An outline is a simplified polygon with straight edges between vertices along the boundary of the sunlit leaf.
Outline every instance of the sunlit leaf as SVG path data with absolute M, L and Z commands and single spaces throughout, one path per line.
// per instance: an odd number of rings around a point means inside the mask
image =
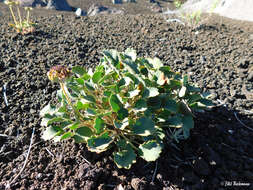
M 140 148 L 142 154 L 141 157 L 147 161 L 148 161 L 148 162 L 157 160 L 159 156 L 162 151 L 162 147 L 160 143 L 159 143 L 154 140 L 146 142 L 142 144 L 141 144 L 139 148 Z
M 135 61 L 137 56 L 136 50 L 129 48 L 127 48 L 125 52 L 126 55 L 130 57 L 133 61 Z
M 103 130 L 105 126 L 105 122 L 103 121 L 104 120 L 98 117 L 95 119 L 94 129 L 95 128 L 97 134 L 100 134 Z
M 46 141 L 47 140 L 49 140 L 53 138 L 57 135 L 59 135 L 62 131 L 59 127 L 55 126 L 51 126 L 47 128 L 46 129 L 43 133 L 42 138 L 42 139 Z
M 181 98 L 185 96 L 187 90 L 188 89 L 184 86 L 183 85 L 179 92 L 179 97 Z
M 72 68 L 72 72 L 79 75 L 80 76 L 84 75 L 86 72 L 86 71 L 83 67 L 79 66 L 75 66 Z
M 92 80 L 94 83 L 98 83 L 101 78 L 102 78 L 103 74 L 103 72 L 95 72 L 93 76 L 92 75 Z
M 43 108 L 40 112 L 40 117 L 44 117 L 46 113 L 47 114 L 50 114 L 51 115 L 55 113 L 56 109 L 56 107 L 49 104 Z
M 73 133 L 69 132 L 64 133 L 61 137 L 61 141 L 62 140 L 69 138 L 73 136 Z
M 116 112 L 117 112 L 121 109 L 122 105 L 122 104 L 118 98 L 114 93 L 113 96 L 112 94 L 109 101 L 113 111 Z

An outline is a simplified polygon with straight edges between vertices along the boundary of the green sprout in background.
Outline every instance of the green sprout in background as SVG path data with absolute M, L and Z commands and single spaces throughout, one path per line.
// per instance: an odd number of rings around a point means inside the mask
M 20 3 L 19 1 L 9 0 L 5 0 L 4 3 L 9 6 L 10 11 L 13 19 L 14 23 L 10 23 L 9 26 L 13 27 L 17 32 L 17 33 L 21 33 L 23 35 L 34 32 L 35 30 L 35 23 L 31 22 L 30 19 L 30 11 L 33 9 L 30 7 L 25 7 L 25 11 L 27 12 L 26 19 L 22 20 L 20 9 L 19 7 Z M 18 16 L 18 20 L 17 20 L 13 10 L 13 6 L 15 6 L 17 11 Z
M 203 21 L 202 10 L 198 10 L 188 13 L 184 10 L 183 9 L 183 5 L 181 1 L 177 0 L 175 2 L 174 0 L 174 5 L 180 12 L 180 16 L 187 24 L 188 25 L 194 29 L 198 28 L 204 20 Z M 213 12 L 216 7 L 217 7 L 220 2 L 220 0 L 214 0 L 210 10 L 210 14 L 209 17 Z

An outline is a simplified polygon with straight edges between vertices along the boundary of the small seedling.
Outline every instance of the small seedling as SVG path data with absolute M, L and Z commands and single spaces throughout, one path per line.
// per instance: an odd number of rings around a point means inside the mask
M 59 83 L 61 88 L 57 93 L 58 101 L 58 105 L 53 105 L 49 104 L 41 110 L 40 115 L 42 119 L 41 125 L 46 127 L 42 137 L 45 140 L 51 140 L 58 141 L 72 138 L 77 143 L 85 143 L 90 151 L 100 153 L 109 149 L 113 149 L 113 155 L 114 161 L 119 168 L 124 168 L 129 169 L 138 156 L 149 162 L 158 159 L 166 141 L 174 138 L 177 142 L 181 139 L 185 139 L 189 137 L 190 131 L 194 126 L 193 117 L 194 111 L 202 110 L 212 102 L 206 96 L 200 93 L 200 89 L 190 84 L 187 76 L 182 77 L 180 74 L 172 71 L 169 66 L 165 66 L 159 59 L 141 58 L 137 58 L 136 52 L 130 48 L 121 53 L 114 50 L 104 51 L 101 61 L 94 71 L 78 66 L 73 67 L 71 71 L 67 67 L 61 66 L 55 66 L 49 71 L 48 76 L 51 81 Z
M 182 2 L 178 0 L 175 0 L 173 3 L 176 8 L 179 9 L 181 8 L 182 4 Z
M 22 19 L 19 7 L 20 3 L 19 1 L 10 0 L 6 0 L 4 3 L 9 6 L 10 11 L 13 19 L 14 23 L 10 23 L 9 26 L 13 27 L 16 31 L 17 33 L 21 33 L 23 35 L 34 32 L 35 30 L 35 23 L 31 22 L 30 19 L 30 11 L 33 9 L 30 7 L 25 7 L 25 10 L 27 14 L 26 18 L 23 21 Z M 18 17 L 19 20 L 17 20 L 13 10 L 13 6 L 15 6 L 17 11 Z

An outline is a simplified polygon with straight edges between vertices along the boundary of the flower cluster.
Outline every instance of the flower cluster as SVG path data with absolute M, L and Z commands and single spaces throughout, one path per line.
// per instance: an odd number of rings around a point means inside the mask
M 54 82 L 62 81 L 70 77 L 71 76 L 71 72 L 67 67 L 59 65 L 52 67 L 48 73 L 47 74 L 49 79 Z

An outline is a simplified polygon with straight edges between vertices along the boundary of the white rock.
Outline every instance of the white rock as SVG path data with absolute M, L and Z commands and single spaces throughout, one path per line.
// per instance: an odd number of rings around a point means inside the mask
M 76 9 L 75 13 L 77 17 L 83 16 L 86 16 L 86 14 L 81 8 L 77 8 L 77 11 Z

